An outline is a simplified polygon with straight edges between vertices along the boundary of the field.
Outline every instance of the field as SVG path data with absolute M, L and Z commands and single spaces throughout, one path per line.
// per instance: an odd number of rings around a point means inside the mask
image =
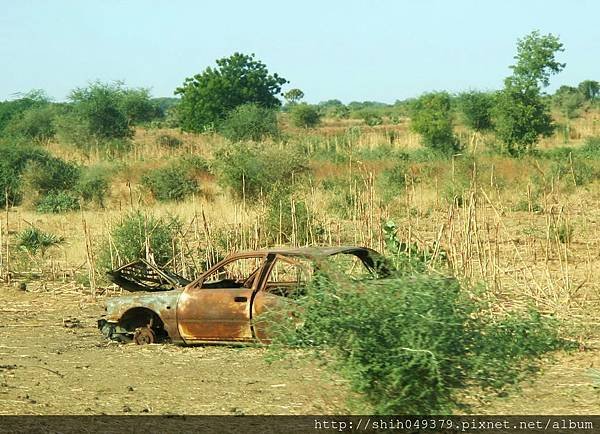
M 600 404 L 600 390 L 592 375 L 600 366 L 600 282 L 597 271 L 600 266 L 600 157 L 584 158 L 578 153 L 589 139 L 600 135 L 600 113 L 592 110 L 573 121 L 567 143 L 559 133 L 540 142 L 539 155 L 513 159 L 490 151 L 491 138 L 459 129 L 460 140 L 467 145 L 463 153 L 444 160 L 424 153 L 417 135 L 409 131 L 407 119 L 370 128 L 357 120 L 327 120 L 317 129 L 301 130 L 285 124 L 286 141 L 260 144 L 274 152 L 298 152 L 306 157 L 307 167 L 294 181 L 294 190 L 269 203 L 262 191 L 251 197 L 247 178 L 240 194 L 222 182 L 222 169 L 196 170 L 192 175 L 200 189 L 178 201 L 160 201 L 142 184 L 145 173 L 193 155 L 203 157 L 213 167 L 227 141 L 215 133 L 186 134 L 174 129 L 138 127 L 130 151 L 108 158 L 100 152 L 84 152 L 52 140 L 43 145 L 52 155 L 86 167 L 104 167 L 110 174 L 110 187 L 103 204 L 88 204 L 82 210 L 56 214 L 40 214 L 28 200 L 4 212 L 0 236 L 2 275 L 5 283 L 0 288 L 0 414 L 294 414 L 345 413 L 350 392 L 345 381 L 295 352 L 285 360 L 268 364 L 265 348 L 156 345 L 141 347 L 106 342 L 95 327 L 104 299 L 122 293 L 103 279 L 100 253 L 115 226 L 136 208 L 154 216 L 177 216 L 183 224 L 173 245 L 172 269 L 191 277 L 229 252 L 272 245 L 357 244 L 385 251 L 389 237 L 431 252 L 429 266 L 443 257 L 446 269 L 469 287 L 482 286 L 493 303 L 495 315 L 532 306 L 563 321 L 562 335 L 578 343 L 578 350 L 545 356 L 541 372 L 510 393 L 498 397 L 470 389 L 465 397 L 477 414 L 594 414 Z M 19 249 L 19 234 L 32 226 L 63 240 L 42 253 Z M 178 146 L 165 146 L 164 136 L 177 138 Z

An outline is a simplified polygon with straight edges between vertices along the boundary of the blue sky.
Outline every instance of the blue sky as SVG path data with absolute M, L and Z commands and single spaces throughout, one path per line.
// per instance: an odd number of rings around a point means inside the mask
M 434 90 L 496 89 L 500 87 L 514 56 L 516 40 L 535 29 L 560 36 L 566 50 L 559 58 L 568 64 L 564 71 L 552 79 L 551 91 L 562 84 L 576 84 L 585 79 L 600 79 L 600 2 L 593 0 L 557 1 L 550 0 L 446 1 L 423 0 L 235 1 L 72 0 L 2 0 L 0 4 L 0 100 L 11 98 L 15 93 L 40 88 L 57 100 L 65 99 L 70 90 L 97 79 L 104 81 L 123 80 L 130 87 L 150 87 L 154 96 L 171 96 L 184 79 L 214 64 L 215 59 L 227 56 L 236 51 L 255 54 L 273 72 L 277 72 L 292 82 L 285 88 L 298 87 L 304 91 L 308 102 L 337 98 L 344 102 L 368 100 L 391 102 Z

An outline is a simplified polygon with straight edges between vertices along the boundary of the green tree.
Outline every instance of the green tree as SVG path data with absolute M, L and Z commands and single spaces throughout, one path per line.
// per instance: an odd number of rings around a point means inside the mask
M 422 95 L 411 104 L 411 129 L 415 132 L 421 135 L 424 145 L 433 149 L 445 152 L 452 152 L 459 147 L 453 132 L 453 122 L 451 108 L 451 99 L 449 94 L 445 92 L 434 92 Z
M 120 100 L 120 108 L 125 115 L 130 125 L 138 124 L 151 121 L 154 119 L 161 117 L 161 111 L 157 103 L 153 102 L 150 97 L 150 93 L 148 89 L 142 88 L 137 89 L 128 89 L 123 91 Z
M 592 101 L 596 99 L 600 92 L 600 82 L 593 80 L 584 80 L 578 85 L 578 89 L 586 100 Z
M 549 79 L 552 74 L 558 74 L 567 64 L 558 62 L 555 57 L 558 52 L 564 51 L 564 48 L 558 37 L 552 34 L 542 35 L 536 30 L 517 41 L 517 55 L 515 56 L 516 64 L 509 67 L 513 70 L 512 80 L 517 82 L 520 87 L 534 86 L 539 87 L 547 87 L 549 84 Z
M 68 112 L 57 119 L 57 132 L 60 139 L 82 148 L 98 147 L 125 140 L 131 137 L 133 133 L 129 120 L 122 106 L 124 90 L 122 83 L 104 83 L 97 81 L 84 88 L 77 88 L 70 93 L 69 98 L 71 102 Z
M 459 109 L 462 113 L 466 126 L 477 132 L 482 132 L 492 129 L 492 124 L 491 115 L 494 102 L 494 95 L 487 92 L 475 91 L 469 91 L 459 94 L 458 99 L 458 103 Z
M 44 105 L 36 105 L 28 109 L 20 115 L 12 118 L 6 127 L 6 132 L 12 136 L 19 137 L 39 143 L 45 142 L 53 138 L 56 132 L 56 127 L 55 123 L 56 115 L 56 108 L 48 103 Z
M 304 92 L 301 90 L 297 88 L 293 88 L 284 93 L 283 96 L 286 101 L 287 105 L 292 105 L 296 104 L 301 101 L 303 97 L 304 99 Z
M 522 155 L 533 148 L 538 141 L 540 136 L 548 136 L 553 133 L 554 127 L 550 113 L 547 106 L 542 99 L 540 91 L 537 87 L 522 88 L 508 82 L 503 90 L 498 93 L 496 106 L 494 108 L 494 120 L 496 136 L 501 140 L 507 153 L 512 156 L 517 157 Z
M 225 120 L 219 125 L 219 131 L 223 136 L 232 141 L 239 141 L 248 140 L 259 141 L 266 137 L 276 137 L 279 133 L 277 118 L 275 111 L 272 109 L 259 106 L 255 104 L 244 104 L 237 107 L 230 112 Z
M 281 91 L 281 86 L 288 82 L 276 73 L 271 75 L 265 64 L 255 58 L 254 54 L 250 55 L 236 53 L 229 57 L 216 60 L 217 68 L 206 68 L 203 72 L 192 77 L 186 78 L 182 86 L 176 89 L 175 94 L 181 96 L 181 101 L 178 107 L 178 118 L 183 129 L 187 131 L 201 132 L 208 128 L 215 127 L 225 118 L 230 111 L 242 104 L 252 103 L 269 108 L 279 107 L 281 103 L 277 96 Z
M 314 128 L 320 123 L 321 115 L 317 107 L 310 105 L 306 103 L 302 103 L 293 106 L 290 111 L 290 114 L 293 125 L 300 128 Z
M 48 96 L 41 90 L 33 90 L 14 100 L 0 102 L 0 134 L 3 134 L 5 129 L 11 122 L 15 122 L 28 110 L 37 107 L 46 106 L 49 102 Z
M 560 72 L 566 65 L 555 60 L 556 53 L 564 51 L 563 45 L 555 35 L 540 35 L 539 31 L 534 31 L 522 39 L 518 40 L 517 47 L 516 64 L 511 66 L 513 74 L 505 79 L 504 89 L 499 92 L 493 118 L 497 137 L 501 140 L 508 155 L 519 156 L 533 148 L 541 136 L 548 136 L 554 131 L 554 127 L 547 104 L 543 100 L 542 87 L 548 86 L 550 75 Z

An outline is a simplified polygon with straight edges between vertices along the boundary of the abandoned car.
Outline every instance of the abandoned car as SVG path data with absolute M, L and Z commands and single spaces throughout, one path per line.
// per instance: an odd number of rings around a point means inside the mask
M 109 273 L 112 281 L 127 290 L 140 293 L 108 299 L 106 306 L 106 313 L 98 322 L 98 327 L 106 337 L 117 341 L 147 344 L 168 340 L 172 342 L 185 344 L 208 343 L 257 342 L 269 343 L 266 324 L 255 319 L 262 313 L 300 295 L 313 273 L 323 261 L 332 261 L 342 265 L 345 272 L 357 277 L 379 278 L 387 276 L 389 271 L 382 256 L 375 251 L 364 247 L 347 246 L 340 247 L 280 248 L 234 253 L 213 266 L 192 282 L 158 267 L 147 261 L 141 260 L 123 266 Z

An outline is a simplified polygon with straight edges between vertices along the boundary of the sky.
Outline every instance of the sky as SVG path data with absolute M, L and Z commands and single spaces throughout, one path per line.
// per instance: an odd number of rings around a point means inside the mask
M 344 102 L 371 100 L 390 103 L 435 90 L 457 92 L 470 89 L 491 90 L 500 88 L 515 54 L 517 39 L 536 29 L 559 36 L 566 50 L 557 57 L 566 64 L 565 70 L 553 78 L 548 92 L 563 84 L 575 85 L 586 79 L 600 80 L 600 2 L 596 0 L 497 0 L 493 1 L 459 0 L 319 0 L 288 1 L 262 0 L 245 1 L 143 0 L 0 0 L 0 101 L 33 89 L 43 89 L 56 101 L 65 100 L 71 90 L 95 80 L 107 81 L 122 80 L 127 86 L 150 88 L 154 97 L 169 97 L 185 79 L 215 64 L 215 60 L 237 52 L 252 53 L 269 68 L 291 82 L 283 89 L 301 88 L 307 101 L 313 103 L 329 99 L 338 99 Z

